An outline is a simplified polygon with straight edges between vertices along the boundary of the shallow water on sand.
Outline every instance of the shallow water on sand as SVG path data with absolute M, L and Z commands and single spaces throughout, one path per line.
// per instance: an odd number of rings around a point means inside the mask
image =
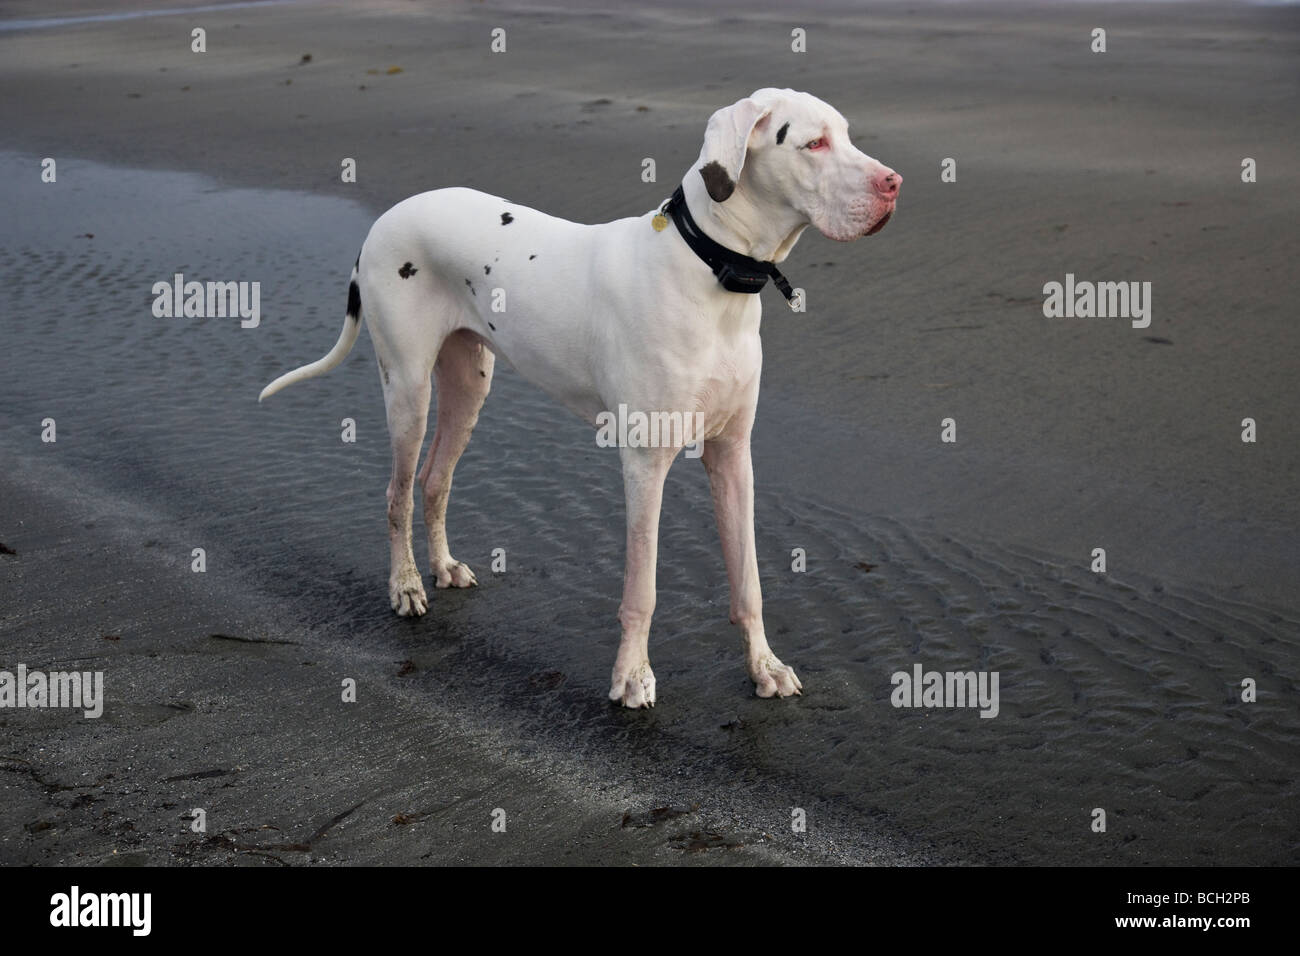
M 781 435 L 797 428 L 801 453 L 833 470 L 854 459 L 833 426 L 781 394 L 765 394 L 755 435 L 758 541 L 770 642 L 804 680 L 805 696 L 785 702 L 755 700 L 727 614 L 726 582 L 702 468 L 680 460 L 669 479 L 661 528 L 659 595 L 651 646 L 660 699 L 654 711 L 628 714 L 603 702 L 615 650 L 623 542 L 618 454 L 594 446 L 590 430 L 503 367 L 457 474 L 448 523 L 454 553 L 478 571 L 478 590 L 431 593 L 431 613 L 414 623 L 388 612 L 384 498 L 389 462 L 382 401 L 368 336 L 339 370 L 257 405 L 258 390 L 279 373 L 322 355 L 339 333 L 349 268 L 374 215 L 355 204 L 310 195 L 224 188 L 206 178 L 60 161 L 57 187 L 38 182 L 35 159 L 0 153 L 5 360 L 0 389 L 0 448 L 6 458 L 45 458 L 169 519 L 177 552 L 205 547 L 210 570 L 277 598 L 322 637 L 415 662 L 414 693 L 455 702 L 621 776 L 673 775 L 702 802 L 725 790 L 770 814 L 796 805 L 852 834 L 892 833 L 924 858 L 977 862 L 1080 863 L 1296 863 L 1297 669 L 1300 611 L 1223 599 L 1174 581 L 1094 575 L 1057 555 L 946 532 L 923 519 L 896 520 L 795 485 L 781 467 Z M 152 286 L 180 271 L 188 280 L 261 281 L 261 325 L 242 329 L 237 318 L 154 318 Z M 892 673 L 925 670 L 999 672 L 1000 712 L 987 720 L 972 709 L 899 709 L 891 705 Z M 1259 681 L 1259 702 L 1241 702 L 1242 679 Z M 40 443 L 41 421 L 56 419 L 58 443 Z M 807 573 L 791 572 L 791 549 L 806 549 Z M 342 418 L 356 420 L 356 443 L 340 441 Z M 506 573 L 490 570 L 494 548 L 506 549 Z M 1090 829 L 1096 807 L 1107 810 L 1107 833 Z

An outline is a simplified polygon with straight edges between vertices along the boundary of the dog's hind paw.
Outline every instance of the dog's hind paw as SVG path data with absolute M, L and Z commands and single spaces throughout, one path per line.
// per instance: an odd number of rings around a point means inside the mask
M 457 588 L 463 588 L 477 586 L 476 577 L 468 565 L 450 558 L 448 560 L 434 564 L 432 569 L 435 580 L 435 586 L 440 589 L 452 587 Z
M 427 597 L 418 573 L 412 570 L 390 581 L 390 601 L 392 608 L 399 616 L 410 617 L 423 615 L 427 609 Z
M 622 675 L 615 670 L 609 695 L 610 700 L 621 702 L 622 706 L 629 708 L 653 707 L 655 703 L 655 678 L 648 662 L 644 661 L 629 673 Z
M 756 686 L 756 695 L 762 698 L 783 697 L 801 694 L 802 684 L 791 667 L 783 664 L 774 654 L 769 653 L 750 665 L 750 674 Z

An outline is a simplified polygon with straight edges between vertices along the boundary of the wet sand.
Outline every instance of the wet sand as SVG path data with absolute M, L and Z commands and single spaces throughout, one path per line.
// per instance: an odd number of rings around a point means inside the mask
M 210 52 L 190 54 L 186 15 L 0 32 L 0 103 L 6 356 L 0 390 L 0 542 L 0 622 L 8 665 L 93 660 L 110 683 L 105 718 L 4 711 L 2 862 L 670 862 L 1295 863 L 1297 602 L 1296 280 L 1296 12 L 1263 8 L 958 6 L 807 15 L 811 54 L 788 53 L 789 17 L 760 7 L 608 14 L 578 9 L 295 4 L 203 14 Z M 438 185 L 467 184 L 585 222 L 638 213 L 660 202 L 694 157 L 709 112 L 764 84 L 809 89 L 848 115 L 858 144 L 908 178 L 898 215 L 878 237 L 844 246 L 806 235 L 784 269 L 809 294 L 810 314 L 795 317 L 766 292 L 764 390 L 754 437 L 759 548 L 770 638 L 809 688 L 797 701 L 754 700 L 726 616 L 726 584 L 701 468 L 679 461 L 666 491 L 653 657 L 662 700 L 652 713 L 624 714 L 602 701 L 617 638 L 623 509 L 616 454 L 510 371 L 502 369 L 458 474 L 449 518 L 453 550 L 479 571 L 480 589 L 437 593 L 425 620 L 400 622 L 387 612 L 383 506 L 388 440 L 368 337 L 340 370 L 256 406 L 256 392 L 278 372 L 322 354 L 336 337 L 348 267 L 373 217 L 399 198 Z M 1065 275 L 1154 283 L 1153 325 L 1043 318 L 1042 286 Z M 263 321 L 154 319 L 150 287 L 174 274 L 262 281 Z M 925 667 L 1000 671 L 1001 714 L 893 709 L 890 674 Z M 1111 31 L 1104 68 L 1081 40 L 1097 22 Z M 696 808 L 649 826 L 622 825 L 657 807 Z M 359 704 L 336 705 L 343 676 L 360 676 Z M 181 819 L 194 805 L 210 808 L 206 838 Z M 1240 156 L 1259 159 L 1260 183 L 1239 183 Z M 59 157 L 58 185 L 38 182 L 42 156 Z M 508 29 L 509 53 L 487 53 L 489 29 Z M 337 181 L 342 156 L 358 159 L 358 184 Z M 959 443 L 939 444 L 939 420 L 957 418 Z M 958 158 L 958 183 L 939 183 L 938 161 Z M 1088 829 L 1095 806 L 1112 811 L 1107 835 Z M 1087 571 L 1095 546 L 1107 547 L 1108 575 Z M 642 157 L 656 157 L 660 183 L 640 183 Z M 1259 444 L 1239 441 L 1244 416 L 1260 422 Z M 789 833 L 794 806 L 809 811 L 809 833 Z M 789 572 L 793 547 L 808 549 L 808 574 Z M 1241 678 L 1259 680 L 1259 702 L 1240 702 Z M 43 417 L 58 420 L 58 443 L 38 441 Z M 210 570 L 190 573 L 189 551 L 202 545 Z M 341 418 L 357 420 L 358 442 L 339 442 Z M 488 569 L 494 547 L 509 554 L 505 575 Z M 494 807 L 519 824 L 490 832 Z

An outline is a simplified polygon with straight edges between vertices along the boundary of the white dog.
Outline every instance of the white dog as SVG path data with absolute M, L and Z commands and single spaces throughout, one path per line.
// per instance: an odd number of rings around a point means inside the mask
M 402 201 L 378 219 L 365 241 L 352 274 L 343 332 L 326 357 L 275 379 L 258 398 L 336 367 L 352 349 L 364 313 L 379 361 L 394 467 L 388 493 L 391 605 L 401 615 L 423 615 L 428 601 L 412 551 L 413 486 L 430 404 L 432 375 L 437 387 L 437 430 L 419 476 L 433 577 L 438 588 L 474 586 L 475 575 L 449 551 L 444 522 L 454 467 L 466 446 L 490 386 L 496 355 L 592 425 L 601 424 L 615 409 L 649 417 L 664 413 L 703 427 L 678 429 L 664 441 L 632 426 L 620 448 L 626 500 L 626 570 L 619 616 L 622 632 L 609 697 L 630 708 L 655 704 L 655 680 L 648 659 L 648 635 L 655 602 L 658 527 L 665 474 L 682 447 L 701 441 L 731 590 L 730 619 L 743 630 L 749 673 L 760 697 L 797 695 L 802 682 L 772 651 L 765 636 L 754 533 L 750 442 L 761 369 L 759 289 L 770 276 L 789 299 L 791 289 L 777 269 L 810 223 L 829 238 L 847 242 L 880 230 L 894 210 L 902 177 L 852 146 L 845 117 L 811 94 L 769 87 L 711 116 L 699 158 L 668 203 L 641 216 L 593 226 L 573 223 L 467 188 L 436 189 Z

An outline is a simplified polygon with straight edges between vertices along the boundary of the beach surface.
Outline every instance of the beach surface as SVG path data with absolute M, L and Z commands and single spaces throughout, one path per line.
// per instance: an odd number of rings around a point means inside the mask
M 613 11 L 576 3 L 268 3 L 177 13 L 183 2 L 45 4 L 20 0 L 0 19 L 0 270 L 6 279 L 0 323 L 0 667 L 104 672 L 105 714 L 0 709 L 0 863 L 1296 864 L 1300 648 L 1299 272 L 1300 10 L 1242 5 L 818 4 L 791 15 L 776 4 L 677 4 Z M 782 269 L 809 298 L 805 315 L 765 290 L 763 389 L 754 434 L 757 534 L 768 637 L 806 686 L 797 700 L 758 701 L 745 674 L 703 468 L 679 459 L 666 486 L 651 655 L 660 696 L 653 711 L 627 713 L 604 700 L 618 637 L 624 503 L 616 450 L 595 447 L 590 429 L 503 366 L 457 473 L 448 516 L 452 552 L 477 570 L 478 589 L 434 592 L 425 618 L 401 621 L 388 611 L 385 491 L 390 463 L 381 392 L 368 335 L 339 370 L 257 404 L 267 381 L 328 351 L 342 321 L 348 271 L 373 218 L 406 195 L 464 184 L 580 222 L 602 222 L 659 206 L 695 160 L 709 113 L 765 85 L 809 90 L 847 115 L 856 145 L 906 177 L 897 213 L 880 235 L 844 245 L 807 232 Z M 261 321 L 155 317 L 152 287 L 176 275 L 261 284 Z M 999 712 L 893 707 L 891 676 L 915 667 L 1000 674 Z M 1082 280 L 1151 282 L 1152 323 L 1043 316 L 1044 283 Z M 1089 51 L 1093 28 L 1107 29 L 1107 53 Z M 790 51 L 793 28 L 807 30 L 807 54 Z M 193 28 L 206 29 L 207 53 L 191 52 Z M 1242 183 L 1243 158 L 1257 161 L 1258 182 Z

